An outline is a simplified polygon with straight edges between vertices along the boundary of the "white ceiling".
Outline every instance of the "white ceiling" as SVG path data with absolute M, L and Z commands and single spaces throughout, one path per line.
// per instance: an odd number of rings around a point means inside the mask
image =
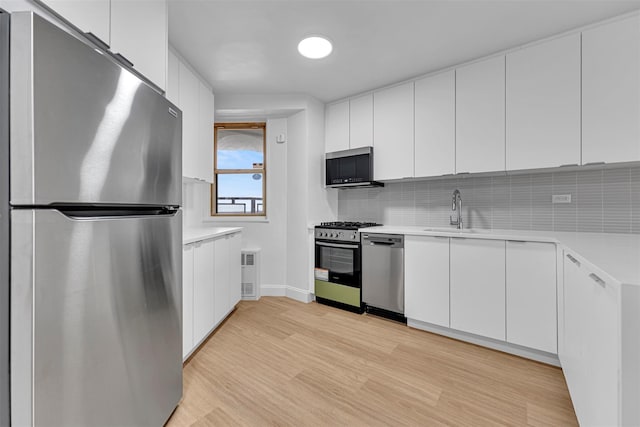
M 344 0 L 340 1 L 296 0 L 281 1 L 269 0 L 254 1 L 248 0 L 169 0 L 169 36 L 171 44 L 207 79 L 217 93 L 250 94 L 308 94 L 327 102 L 434 71 L 640 8 L 640 0 L 478 0 L 472 1 L 450 0 Z M 329 57 L 319 60 L 305 59 L 297 53 L 297 44 L 305 35 L 322 34 L 334 41 L 334 51 Z

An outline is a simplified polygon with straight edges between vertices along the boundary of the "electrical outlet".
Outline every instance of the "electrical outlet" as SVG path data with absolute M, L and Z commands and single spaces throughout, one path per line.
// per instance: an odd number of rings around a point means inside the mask
M 561 195 L 552 195 L 552 202 L 553 204 L 564 203 L 571 203 L 572 199 L 572 195 L 570 194 L 563 194 Z

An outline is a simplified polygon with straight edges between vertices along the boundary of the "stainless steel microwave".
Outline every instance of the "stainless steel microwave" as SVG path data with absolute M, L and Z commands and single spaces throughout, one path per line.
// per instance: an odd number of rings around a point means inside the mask
M 325 182 L 327 187 L 338 188 L 366 187 L 383 186 L 383 184 L 373 180 L 373 147 L 363 147 L 359 148 L 327 153 L 325 158 L 326 164 L 325 172 L 326 178 Z

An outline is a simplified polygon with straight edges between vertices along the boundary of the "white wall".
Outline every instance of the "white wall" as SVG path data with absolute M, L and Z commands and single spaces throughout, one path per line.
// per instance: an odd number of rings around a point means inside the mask
M 216 121 L 257 121 L 271 116 L 267 123 L 267 222 L 244 221 L 228 222 L 207 218 L 209 193 L 196 189 L 200 184 L 192 183 L 186 184 L 184 206 L 187 226 L 201 226 L 204 217 L 206 226 L 244 226 L 243 247 L 258 247 L 262 249 L 262 295 L 285 295 L 308 302 L 313 289 L 311 278 L 313 270 L 312 235 L 309 228 L 314 222 L 335 220 L 337 216 L 337 191 L 323 189 L 324 127 L 324 105 L 315 99 L 300 95 L 223 95 L 216 95 Z M 287 139 L 284 144 L 275 144 L 275 136 L 284 133 Z M 192 201 L 199 191 L 206 202 Z
M 290 179 L 287 182 L 287 200 L 288 226 L 286 239 L 287 249 L 287 286 L 308 292 L 308 272 L 311 267 L 308 257 L 307 244 L 308 223 L 307 218 L 307 203 L 309 195 L 307 189 L 307 175 L 308 171 L 307 160 L 307 111 L 302 111 L 289 118 L 288 123 L 289 130 L 287 168 Z
M 184 228 L 190 228 L 224 226 L 236 226 L 243 227 L 243 248 L 262 248 L 262 267 L 261 276 L 262 284 L 267 287 L 276 288 L 284 286 L 286 282 L 286 247 L 287 213 L 286 207 L 287 191 L 286 179 L 287 175 L 287 144 L 279 144 L 275 142 L 276 136 L 280 134 L 287 134 L 287 119 L 271 119 L 267 120 L 266 133 L 267 155 L 266 159 L 267 175 L 266 185 L 267 203 L 267 220 L 258 222 L 254 221 L 219 221 L 209 218 L 210 204 L 210 184 L 195 182 L 183 183 L 183 194 Z

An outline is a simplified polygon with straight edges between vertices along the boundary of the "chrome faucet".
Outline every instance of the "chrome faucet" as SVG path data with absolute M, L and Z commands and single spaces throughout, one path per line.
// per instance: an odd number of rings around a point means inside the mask
M 459 229 L 463 229 L 462 208 L 462 199 L 460 191 L 456 188 L 453 193 L 452 200 L 452 211 L 458 213 L 455 219 L 454 215 L 450 215 L 450 225 L 455 225 Z

